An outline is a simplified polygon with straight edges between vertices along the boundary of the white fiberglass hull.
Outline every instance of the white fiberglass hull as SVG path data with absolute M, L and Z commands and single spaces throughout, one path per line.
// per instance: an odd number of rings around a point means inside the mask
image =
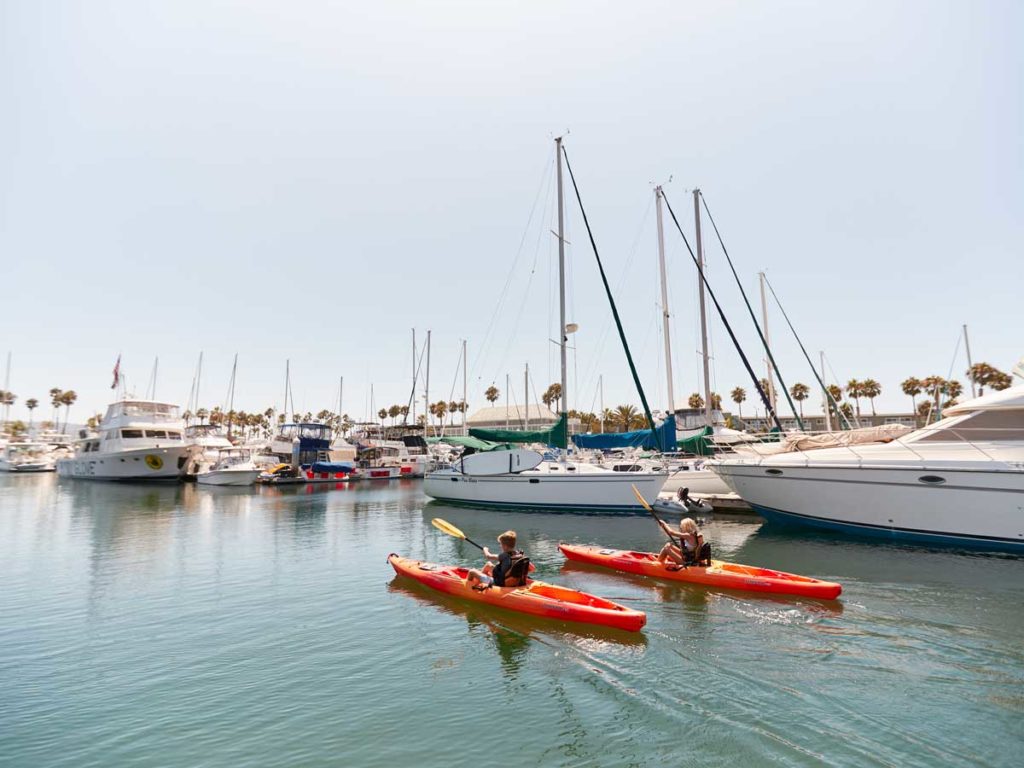
M 928 466 L 799 466 L 734 463 L 728 460 L 713 465 L 725 482 L 760 514 L 771 521 L 894 539 L 977 548 L 1024 551 L 1024 468 L 1010 469 Z
M 688 488 L 690 494 L 703 495 L 723 495 L 732 493 L 729 487 L 716 473 L 708 469 L 702 469 L 696 470 L 688 469 L 678 471 L 669 475 L 668 479 L 662 488 L 662 492 L 676 494 L 681 488 Z
M 578 510 L 643 510 L 631 489 L 634 484 L 649 504 L 655 501 L 667 475 L 650 473 L 616 473 L 612 472 L 574 475 L 552 475 L 544 473 L 527 473 L 480 476 L 463 475 L 456 470 L 441 470 L 427 475 L 424 481 L 424 492 L 435 499 L 454 503 L 513 508 L 560 508 Z
M 109 453 L 98 452 L 57 460 L 57 473 L 61 477 L 102 480 L 177 480 L 183 476 L 192 449 L 187 445 L 173 447 L 147 448 Z
M 32 473 L 51 472 L 55 470 L 55 465 L 53 461 L 12 462 L 0 459 L 0 472 L 19 473 Z
M 261 472 L 259 469 L 242 469 L 238 470 L 227 469 L 223 470 L 213 470 L 196 475 L 196 483 L 211 486 L 247 486 L 254 485 Z

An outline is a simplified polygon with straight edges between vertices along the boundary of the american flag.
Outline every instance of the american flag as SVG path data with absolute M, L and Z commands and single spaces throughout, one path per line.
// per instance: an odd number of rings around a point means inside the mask
M 110 389 L 116 389 L 118 385 L 120 377 L 120 368 L 121 356 L 119 355 L 115 364 L 113 371 L 113 382 Z

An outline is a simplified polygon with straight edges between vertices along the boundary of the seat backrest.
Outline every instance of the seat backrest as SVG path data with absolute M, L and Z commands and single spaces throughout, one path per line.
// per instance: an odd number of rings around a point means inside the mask
M 508 571 L 504 577 L 504 586 L 509 587 L 523 586 L 527 582 L 530 566 L 530 559 L 518 551 L 511 556 L 511 564 Z

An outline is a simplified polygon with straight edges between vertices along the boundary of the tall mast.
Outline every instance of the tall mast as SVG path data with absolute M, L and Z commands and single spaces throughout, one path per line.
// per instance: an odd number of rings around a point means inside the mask
M 233 419 L 231 415 L 234 409 L 233 407 L 237 367 L 237 353 L 236 351 L 234 358 L 232 371 L 230 381 L 230 387 L 228 409 L 229 416 L 228 419 L 228 439 L 230 439 L 232 434 L 232 429 Z
M 288 398 L 290 383 L 290 361 L 286 358 L 286 374 L 284 396 L 284 401 L 283 412 L 285 416 L 285 421 L 289 421 L 288 414 Z
M 463 434 L 466 435 L 466 416 L 468 408 L 468 373 L 467 340 L 463 339 L 463 397 L 460 406 L 462 414 L 462 418 Z
M 509 401 L 510 393 L 510 377 L 508 373 L 506 375 L 506 386 L 505 390 L 506 408 L 506 431 L 510 426 Z
M 970 374 L 970 369 L 973 367 L 969 342 L 967 326 L 965 323 L 963 326 L 963 335 L 965 344 L 967 360 L 968 360 L 968 370 L 969 372 L 968 377 L 970 385 L 972 397 L 976 397 L 974 378 Z
M 12 353 L 10 350 L 7 355 L 4 385 L 4 392 L 10 392 L 10 377 L 11 369 Z M 5 402 L 3 405 L 3 419 L 6 424 L 9 419 L 10 406 Z
M 599 390 L 600 394 L 599 398 L 600 414 L 600 419 L 601 433 L 604 433 L 604 412 L 603 387 L 603 374 L 599 376 Z
M 151 399 L 154 400 L 156 399 L 156 388 L 158 372 L 158 363 L 159 359 L 157 355 L 154 360 L 154 364 L 153 368 L 152 377 Z
M 561 373 L 561 387 L 560 410 L 561 414 L 565 414 L 568 400 L 567 379 L 567 343 L 565 265 L 564 207 L 563 190 L 562 149 L 562 137 L 557 137 L 556 142 L 558 228 L 559 268 L 560 322 L 559 338 Z M 529 402 L 527 393 L 526 402 Z
M 424 436 L 428 436 L 428 429 L 430 425 L 429 381 L 430 375 L 431 338 L 431 330 L 428 329 L 427 334 L 426 364 L 425 381 L 425 408 L 424 412 L 425 416 L 425 423 Z
M 200 393 L 202 369 L 203 357 L 203 352 L 201 349 L 199 356 L 196 378 L 195 393 L 195 407 L 197 411 L 200 407 L 201 409 Z
M 338 417 L 338 431 L 340 435 L 342 430 L 343 418 L 343 376 L 339 378 L 339 386 Z
M 827 390 L 825 371 L 825 366 L 824 351 L 822 350 L 820 354 L 821 380 L 823 384 L 823 407 L 825 419 L 826 431 L 832 432 L 831 413 L 831 408 L 829 400 L 829 394 Z
M 417 361 L 417 355 L 416 336 L 415 327 L 412 330 L 412 374 L 413 378 L 412 387 L 412 424 L 416 425 L 416 397 L 415 392 L 418 380 Z
M 529 430 L 529 372 L 528 361 L 525 366 L 524 381 L 524 391 L 525 395 L 524 400 L 524 418 L 523 420 L 524 430 Z
M 668 413 L 674 413 L 676 403 L 674 395 L 670 331 L 670 314 L 668 304 L 668 296 L 663 223 L 662 200 L 662 186 L 655 186 L 658 245 L 659 263 L 661 286 L 663 326 L 665 349 L 668 407 Z
M 765 289 L 765 272 L 759 272 L 760 293 L 762 309 L 762 326 L 764 339 L 766 347 L 770 347 L 770 340 L 768 322 L 768 316 Z M 776 411 L 776 397 L 774 381 L 774 371 L 771 359 L 766 353 L 766 357 L 764 361 L 766 365 L 768 389 L 767 393 L 772 409 Z
M 702 349 L 703 381 L 704 385 L 705 419 L 708 426 L 712 426 L 712 402 L 710 384 L 707 324 L 705 300 L 704 268 L 705 266 L 701 234 L 700 199 L 700 190 L 696 188 L 693 192 L 695 219 L 695 235 L 697 251 L 699 278 L 699 303 Z

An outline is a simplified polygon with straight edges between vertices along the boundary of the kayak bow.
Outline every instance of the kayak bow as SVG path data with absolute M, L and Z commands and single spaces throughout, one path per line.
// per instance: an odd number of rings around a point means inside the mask
M 468 569 L 413 560 L 392 553 L 387 559 L 398 575 L 413 579 L 431 588 L 463 599 L 533 615 L 562 620 L 606 626 L 631 631 L 639 631 L 646 623 L 645 613 L 631 609 L 608 600 L 579 591 L 534 580 L 528 581 L 527 586 L 514 588 L 493 587 L 483 590 L 475 590 L 465 584 Z
M 610 549 L 591 546 L 560 544 L 559 548 L 569 560 L 591 564 L 614 570 L 657 578 L 714 587 L 779 594 L 784 594 L 830 600 L 838 597 L 843 589 L 840 584 L 770 569 L 713 560 L 710 567 L 689 566 L 678 570 L 668 570 L 653 553 Z

